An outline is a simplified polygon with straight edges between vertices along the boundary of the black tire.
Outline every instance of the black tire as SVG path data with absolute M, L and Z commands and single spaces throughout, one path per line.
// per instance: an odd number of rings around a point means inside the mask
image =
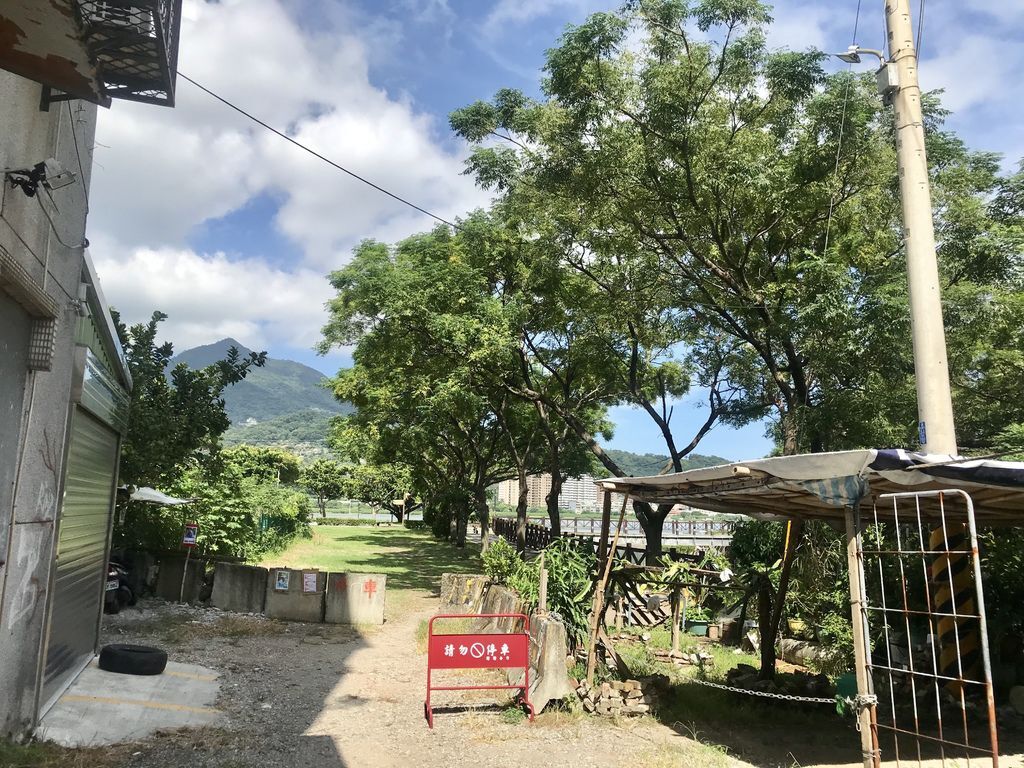
M 121 608 L 135 605 L 136 601 L 134 597 L 134 594 L 130 588 L 123 584 L 117 589 L 117 602 Z
M 167 663 L 167 655 L 165 651 L 153 647 L 125 644 L 110 644 L 102 648 L 99 657 L 99 667 L 106 671 L 123 674 L 144 675 L 160 675 L 164 670 Z

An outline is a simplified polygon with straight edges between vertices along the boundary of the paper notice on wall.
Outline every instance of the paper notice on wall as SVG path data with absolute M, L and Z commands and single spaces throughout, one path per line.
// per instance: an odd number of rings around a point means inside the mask
M 275 584 L 274 589 L 277 591 L 282 591 L 286 592 L 289 590 L 290 578 L 290 572 L 286 570 L 277 570 L 275 574 Z
M 317 572 L 303 572 L 302 576 L 303 578 L 303 593 L 317 593 Z

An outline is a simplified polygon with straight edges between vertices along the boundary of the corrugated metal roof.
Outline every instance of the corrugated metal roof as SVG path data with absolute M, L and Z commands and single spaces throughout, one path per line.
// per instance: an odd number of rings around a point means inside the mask
M 604 488 L 650 503 L 680 503 L 709 511 L 779 519 L 796 518 L 841 520 L 855 502 L 873 503 L 886 494 L 961 489 L 972 495 L 979 523 L 1024 523 L 1024 463 L 971 459 L 939 455 L 929 455 L 893 450 L 859 450 L 842 452 L 777 457 L 739 462 L 659 476 L 610 478 L 597 482 Z

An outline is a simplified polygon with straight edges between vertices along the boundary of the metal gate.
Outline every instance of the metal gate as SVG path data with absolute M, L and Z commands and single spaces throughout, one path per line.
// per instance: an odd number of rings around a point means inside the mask
M 888 494 L 878 498 L 870 515 L 855 512 L 865 653 L 862 664 L 870 690 L 868 700 L 876 706 L 871 718 L 874 762 L 922 765 L 999 765 L 994 700 L 974 510 L 970 495 L 960 490 Z
M 118 434 L 78 406 L 73 419 L 63 506 L 60 519 L 43 687 L 41 698 L 43 713 L 94 656 L 97 642 L 105 581 L 118 452 Z

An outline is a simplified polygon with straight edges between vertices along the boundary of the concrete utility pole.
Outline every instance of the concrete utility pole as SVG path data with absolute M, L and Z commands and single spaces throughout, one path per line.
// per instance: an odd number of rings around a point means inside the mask
M 906 241 L 906 252 L 918 405 L 920 441 L 925 452 L 956 455 L 957 451 L 937 260 L 917 61 L 910 10 L 910 0 L 886 0 L 886 20 L 890 58 L 898 72 L 898 87 L 893 98 L 896 122 L 899 172 Z

